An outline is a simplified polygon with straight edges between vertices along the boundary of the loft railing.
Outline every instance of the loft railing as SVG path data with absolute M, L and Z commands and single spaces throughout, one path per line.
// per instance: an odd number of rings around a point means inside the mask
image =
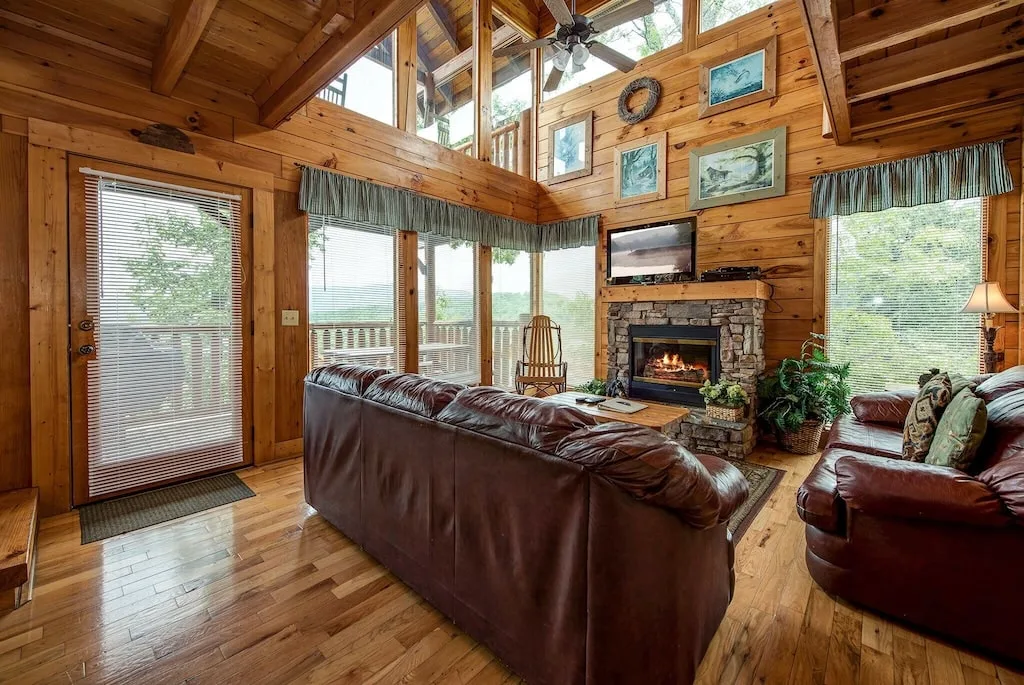
M 528 139 L 522 137 L 530 132 L 532 114 L 530 110 L 524 110 L 519 117 L 496 127 L 491 133 L 491 160 L 494 165 L 507 170 L 529 176 L 530 172 Z M 472 154 L 472 139 L 451 148 L 466 155 Z
M 334 322 L 310 324 L 309 357 L 312 368 L 328 364 L 351 361 L 396 368 L 395 356 L 398 352 L 395 326 L 380 322 Z M 432 323 L 420 323 L 421 364 L 433 367 L 433 374 L 452 378 L 473 377 L 478 373 L 478 357 L 475 350 L 477 323 L 470 321 Z M 503 387 L 514 387 L 515 366 L 521 352 L 523 323 L 516 321 L 494 321 L 491 326 L 494 344 L 493 361 L 493 384 Z

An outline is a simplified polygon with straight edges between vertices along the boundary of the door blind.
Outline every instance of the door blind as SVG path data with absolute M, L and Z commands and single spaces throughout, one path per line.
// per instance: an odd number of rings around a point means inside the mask
M 243 313 L 240 211 L 240 198 L 113 176 L 105 177 L 85 169 L 86 220 L 85 233 L 86 312 L 94 330 L 95 354 L 87 363 L 88 496 L 95 498 L 243 463 Z
M 851 363 L 851 385 L 854 393 L 871 392 L 902 385 L 916 386 L 919 375 L 933 367 L 969 375 L 978 373 L 981 364 L 979 316 L 959 313 L 975 285 L 984 278 L 984 256 L 986 249 L 985 199 L 970 199 L 831 218 L 827 266 L 827 312 L 828 352 L 834 361 Z
M 595 305 L 596 283 L 596 253 L 593 245 L 547 252 L 542 255 L 542 311 L 561 327 L 563 358 L 567 363 L 567 382 L 570 387 L 582 384 L 592 379 L 595 371 Z
M 309 215 L 309 265 L 310 363 L 312 368 L 333 364 L 360 364 L 400 371 L 404 369 L 404 300 L 400 295 L 402 288 L 396 288 L 400 272 L 396 260 L 397 237 L 394 229 L 316 215 Z

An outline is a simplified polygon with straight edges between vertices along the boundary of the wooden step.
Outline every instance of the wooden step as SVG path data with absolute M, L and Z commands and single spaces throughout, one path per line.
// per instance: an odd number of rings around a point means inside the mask
M 31 599 L 32 585 L 34 574 L 36 547 L 38 493 L 36 487 L 0 492 L 0 609 L 7 607 L 16 608 Z

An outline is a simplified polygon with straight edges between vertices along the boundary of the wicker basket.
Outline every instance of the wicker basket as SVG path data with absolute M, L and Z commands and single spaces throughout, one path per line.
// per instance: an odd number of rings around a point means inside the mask
M 706 414 L 709 418 L 732 422 L 740 422 L 744 419 L 745 407 L 728 407 L 719 405 L 709 404 L 706 407 Z
M 787 432 L 779 434 L 779 441 L 786 450 L 796 454 L 809 455 L 818 452 L 824 424 L 820 421 L 813 421 L 809 420 L 803 422 L 799 430 L 792 432 Z

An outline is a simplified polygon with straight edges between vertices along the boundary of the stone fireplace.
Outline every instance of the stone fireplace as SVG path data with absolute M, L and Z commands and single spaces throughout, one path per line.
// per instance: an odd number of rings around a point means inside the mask
M 621 381 L 632 399 L 682 405 L 691 407 L 691 415 L 672 436 L 692 451 L 741 458 L 750 453 L 755 443 L 756 383 L 765 366 L 764 343 L 764 319 L 768 290 L 767 284 L 757 281 L 719 283 L 701 283 L 606 289 L 608 305 L 608 381 Z M 732 380 L 742 385 L 755 402 L 744 421 L 734 423 L 707 418 L 698 389 L 706 379 L 715 382 L 720 378 Z

